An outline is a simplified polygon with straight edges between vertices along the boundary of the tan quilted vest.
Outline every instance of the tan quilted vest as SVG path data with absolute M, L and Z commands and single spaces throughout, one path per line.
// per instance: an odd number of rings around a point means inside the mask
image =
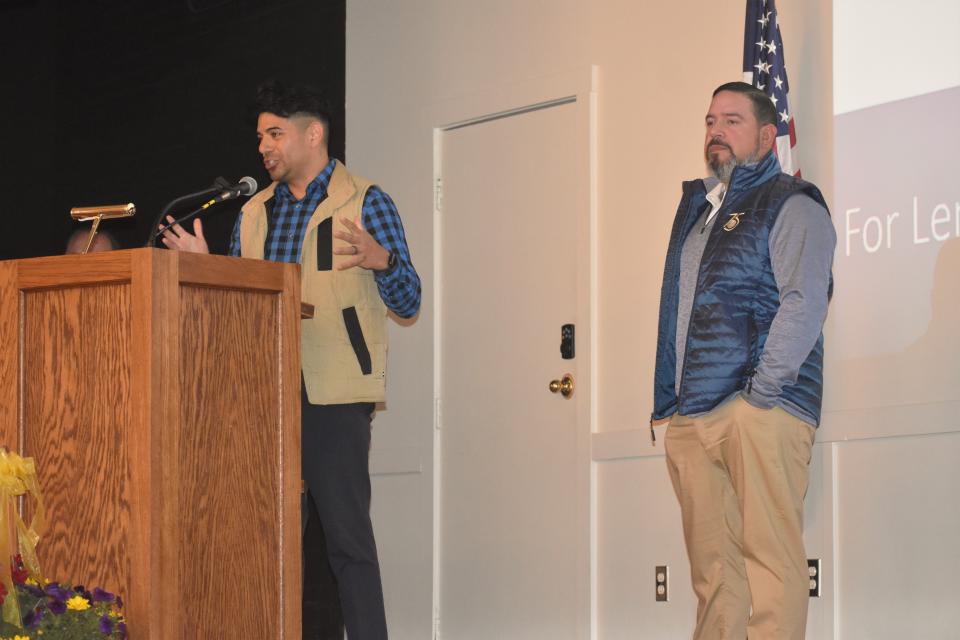
M 357 267 L 338 272 L 337 266 L 351 257 L 332 254 L 332 248 L 348 245 L 335 237 L 318 257 L 318 237 L 327 244 L 332 236 L 324 226 L 332 224 L 332 230 L 343 230 L 342 219 L 355 221 L 360 218 L 365 195 L 372 183 L 349 173 L 337 160 L 325 198 L 314 212 L 308 224 L 301 252 L 301 290 L 303 302 L 315 305 L 314 318 L 302 320 L 302 371 L 310 404 L 341 404 L 357 402 L 379 402 L 385 399 L 385 376 L 387 345 L 386 308 L 382 300 L 372 271 Z M 268 226 L 265 202 L 272 198 L 276 182 L 250 199 L 242 209 L 240 240 L 242 257 L 262 259 Z M 322 270 L 318 269 L 318 258 L 333 268 Z

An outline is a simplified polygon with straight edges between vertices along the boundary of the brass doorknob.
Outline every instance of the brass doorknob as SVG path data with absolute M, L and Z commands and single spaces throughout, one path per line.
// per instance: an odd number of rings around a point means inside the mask
M 565 374 L 561 380 L 552 380 L 549 384 L 550 391 L 554 393 L 561 393 L 566 398 L 571 397 L 574 391 L 575 385 L 573 377 L 569 374 Z

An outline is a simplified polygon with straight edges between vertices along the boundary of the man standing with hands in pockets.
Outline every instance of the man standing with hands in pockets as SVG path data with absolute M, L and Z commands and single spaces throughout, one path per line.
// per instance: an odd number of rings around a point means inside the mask
M 665 439 L 668 470 L 681 507 L 684 535 L 698 607 L 694 640 L 803 640 L 805 632 L 809 581 L 803 539 L 803 506 L 815 429 L 819 425 L 823 382 L 823 326 L 832 289 L 831 264 L 837 238 L 822 195 L 814 185 L 783 173 L 773 150 L 778 115 L 770 98 L 747 83 L 735 82 L 717 87 L 706 117 L 705 156 L 713 177 L 685 182 L 667 254 L 661 298 L 652 420 L 670 417 Z

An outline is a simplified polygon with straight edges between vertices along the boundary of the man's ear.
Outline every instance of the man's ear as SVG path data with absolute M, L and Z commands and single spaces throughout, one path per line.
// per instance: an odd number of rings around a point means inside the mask
M 313 146 L 321 146 L 324 142 L 326 132 L 323 124 L 319 120 L 315 120 L 310 123 L 307 131 L 308 135 L 308 139 Z
M 770 124 L 765 124 L 760 131 L 760 141 L 763 148 L 768 150 L 773 149 L 776 143 L 777 131 L 777 126 Z

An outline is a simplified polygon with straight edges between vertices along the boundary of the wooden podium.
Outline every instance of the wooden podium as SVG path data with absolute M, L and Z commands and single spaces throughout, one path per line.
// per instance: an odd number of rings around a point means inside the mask
M 300 453 L 300 299 L 298 266 L 152 249 L 138 250 L 0 262 L 0 445 L 35 459 L 50 522 L 37 550 L 46 577 L 104 588 L 123 595 L 131 639 L 236 638 L 301 638 Z

